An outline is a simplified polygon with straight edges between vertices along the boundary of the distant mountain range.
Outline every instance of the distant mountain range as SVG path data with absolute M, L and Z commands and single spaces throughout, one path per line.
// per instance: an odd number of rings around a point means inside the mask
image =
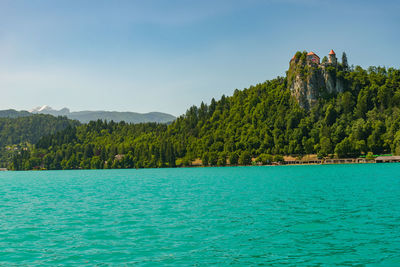
M 173 115 L 165 113 L 157 112 L 142 113 L 130 112 L 104 111 L 80 111 L 72 112 L 67 108 L 56 110 L 47 105 L 43 105 L 45 106 L 38 107 L 28 111 L 17 111 L 12 109 L 6 110 L 0 110 L 0 117 L 6 117 L 13 118 L 20 117 L 29 116 L 33 114 L 49 114 L 55 116 L 65 116 L 70 119 L 77 120 L 83 123 L 86 123 L 90 121 L 103 120 L 111 121 L 112 120 L 116 122 L 124 121 L 128 123 L 140 123 L 149 122 L 166 123 L 171 122 L 176 119 Z

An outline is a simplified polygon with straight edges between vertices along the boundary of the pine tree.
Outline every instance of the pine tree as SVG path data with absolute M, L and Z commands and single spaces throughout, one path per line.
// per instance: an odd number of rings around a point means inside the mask
M 348 65 L 347 56 L 345 52 L 343 52 L 342 57 L 342 64 L 344 69 L 347 70 L 348 70 Z

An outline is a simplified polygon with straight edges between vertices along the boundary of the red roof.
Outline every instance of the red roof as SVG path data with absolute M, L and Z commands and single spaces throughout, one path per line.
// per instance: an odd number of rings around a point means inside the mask
M 330 50 L 329 55 L 335 55 L 335 53 L 332 48 L 331 51 Z
M 317 55 L 313 52 L 310 52 L 306 55 Z

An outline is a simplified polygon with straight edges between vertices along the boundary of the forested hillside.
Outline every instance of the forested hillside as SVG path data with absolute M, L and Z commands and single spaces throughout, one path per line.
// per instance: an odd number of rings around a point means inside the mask
M 74 127 L 80 124 L 76 121 L 69 120 L 65 117 L 56 117 L 49 115 L 40 115 L 18 116 L 15 112 L 11 112 L 8 117 L 0 118 L 0 166 L 4 167 L 8 165 L 10 158 L 27 149 L 32 150 L 31 144 L 37 143 L 41 137 L 61 131 L 68 127 Z
M 194 106 L 170 125 L 150 124 L 131 125 L 124 123 L 108 123 L 99 121 L 66 129 L 54 135 L 43 137 L 34 148 L 22 154 L 17 155 L 9 165 L 10 169 L 30 169 L 34 168 L 57 169 L 93 168 L 172 167 L 178 165 L 190 165 L 193 160 L 201 158 L 204 165 L 250 164 L 252 157 L 265 164 L 273 160 L 279 160 L 280 155 L 293 155 L 316 154 L 320 157 L 334 156 L 339 157 L 355 157 L 368 152 L 379 153 L 400 153 L 400 71 L 392 68 L 371 67 L 367 70 L 355 66 L 355 68 L 339 68 L 337 74 L 344 78 L 344 92 L 322 96 L 310 110 L 301 108 L 289 89 L 286 78 L 279 77 L 273 80 L 242 90 L 235 90 L 232 97 L 222 96 L 219 101 L 212 100 L 210 104 L 202 103 L 199 107 Z
M 17 111 L 13 109 L 10 109 L 6 110 L 0 110 L 0 118 L 14 118 L 30 116 L 33 115 L 27 111 Z

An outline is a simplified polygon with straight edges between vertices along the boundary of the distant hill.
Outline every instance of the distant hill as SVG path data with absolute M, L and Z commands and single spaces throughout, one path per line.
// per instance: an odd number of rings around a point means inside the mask
M 32 115 L 30 112 L 26 111 L 17 111 L 13 109 L 10 109 L 6 110 L 0 110 L 0 118 L 15 118 L 24 117 Z
M 105 120 L 110 121 L 112 120 L 116 122 L 124 121 L 128 123 L 138 123 L 151 122 L 164 123 L 171 122 L 176 119 L 174 116 L 166 113 L 156 112 L 144 113 L 128 112 L 106 111 L 84 111 L 70 112 L 69 108 L 64 108 L 60 110 L 56 110 L 46 105 L 41 107 L 30 110 L 31 113 L 38 114 L 49 114 L 55 116 L 66 116 L 71 119 L 77 120 L 83 123 L 87 123 L 90 121 Z
M 105 111 L 79 111 L 77 112 L 72 112 L 66 115 L 68 118 L 78 120 L 83 123 L 87 123 L 90 121 L 94 121 L 99 119 L 103 120 L 119 122 L 124 121 L 128 123 L 138 123 L 151 122 L 164 123 L 171 122 L 176 119 L 174 116 L 169 114 L 158 112 L 153 112 L 141 114 L 140 113 L 130 112 Z
M 29 111 L 17 111 L 12 109 L 6 110 L 0 110 L 0 118 L 16 118 L 30 116 L 33 114 L 47 114 L 55 116 L 65 116 L 70 119 L 79 121 L 82 123 L 87 123 L 90 121 L 104 120 L 118 122 L 124 121 L 128 123 L 144 123 L 149 122 L 164 123 L 173 122 L 176 118 L 172 115 L 166 113 L 156 112 L 142 113 L 128 112 L 106 111 L 84 111 L 70 112 L 69 108 L 64 108 L 60 110 L 53 109 L 49 106 L 45 105 L 45 106 L 35 108 Z

